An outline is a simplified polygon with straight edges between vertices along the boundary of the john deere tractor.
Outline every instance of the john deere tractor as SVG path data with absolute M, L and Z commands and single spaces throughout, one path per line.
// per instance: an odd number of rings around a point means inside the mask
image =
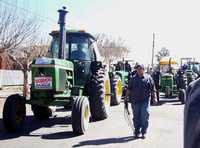
M 72 126 L 74 134 L 84 134 L 87 128 L 88 128 L 90 115 L 95 120 L 102 120 L 108 117 L 108 111 L 110 104 L 111 91 L 108 73 L 100 55 L 94 37 L 90 34 L 81 30 L 77 30 L 65 31 L 65 16 L 67 12 L 63 6 L 63 9 L 59 10 L 59 17 L 60 31 L 52 31 L 50 34 L 52 37 L 51 47 L 49 53 L 49 57 L 35 59 L 32 63 L 31 67 L 32 75 L 32 81 L 30 94 L 30 98 L 26 98 L 17 94 L 9 96 L 6 100 L 3 111 L 3 120 L 6 131 L 13 132 L 22 130 L 26 114 L 26 108 L 25 104 L 30 104 L 35 118 L 40 119 L 46 119 L 52 116 L 52 112 L 49 106 L 63 106 L 71 107 L 72 115 Z M 113 92 L 117 90 L 121 86 L 116 86 Z
M 125 62 L 124 57 L 122 61 L 119 61 L 115 64 L 109 64 L 109 74 L 111 81 L 111 90 L 114 92 L 112 96 L 111 97 L 111 105 L 118 105 L 123 97 L 125 96 L 126 91 L 128 83 L 128 80 L 130 76 L 132 70 L 130 64 L 128 64 L 128 61 L 133 61 L 131 60 L 126 60 Z M 115 94 L 115 90 L 117 90 L 116 92 Z
M 183 72 L 179 71 L 178 72 L 177 66 L 178 66 L 176 61 L 175 61 L 170 58 L 169 60 L 161 60 L 159 64 L 160 65 L 161 75 L 160 87 L 160 91 L 164 93 L 166 98 L 167 97 L 178 96 L 178 98 L 183 104 L 185 101 L 185 90 L 187 86 L 187 78 Z

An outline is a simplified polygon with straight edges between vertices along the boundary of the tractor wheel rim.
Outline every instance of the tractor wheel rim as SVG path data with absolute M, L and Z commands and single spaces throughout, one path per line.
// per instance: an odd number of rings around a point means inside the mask
M 87 105 L 84 110 L 84 119 L 86 122 L 89 118 L 89 107 Z
M 88 105 L 87 104 L 83 111 L 83 131 L 86 131 L 88 129 L 89 123 L 90 110 Z
M 104 101 L 106 105 L 109 105 L 110 103 L 110 84 L 109 80 L 106 80 L 104 86 L 105 92 Z
M 121 80 L 118 80 L 117 85 L 117 97 L 121 97 L 123 92 L 122 88 L 122 84 Z

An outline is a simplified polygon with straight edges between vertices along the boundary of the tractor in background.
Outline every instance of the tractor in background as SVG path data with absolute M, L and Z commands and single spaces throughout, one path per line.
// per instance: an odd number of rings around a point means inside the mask
M 198 62 L 194 62 L 196 61 L 192 58 L 181 58 L 181 67 L 180 67 L 185 73 L 187 77 L 187 85 L 188 85 L 198 77 L 199 71 L 199 64 Z
M 121 97 L 119 98 L 123 98 L 125 96 L 128 83 L 129 78 L 130 80 L 132 69 L 132 67 L 130 63 L 134 61 L 130 60 L 125 60 L 123 57 L 123 59 L 114 64 L 109 64 L 110 66 L 109 71 L 109 75 L 111 79 L 111 83 L 112 85 L 113 75 L 115 78 L 116 76 L 119 81 L 120 79 L 120 86 L 122 86 L 120 90 L 120 95 Z M 111 95 L 111 105 L 113 105 L 112 100 L 113 100 Z M 116 103 L 117 104 L 118 104 L 120 100 L 119 99 Z M 112 91 L 112 87 L 111 85 L 111 89 Z M 115 102 L 113 103 L 115 104 Z
M 108 71 L 100 55 L 97 47 L 95 38 L 90 34 L 82 30 L 65 30 L 65 16 L 67 12 L 64 6 L 63 9 L 58 10 L 59 14 L 59 19 L 60 31 L 51 31 L 52 40 L 49 52 L 49 57 L 38 58 L 33 61 L 31 66 L 32 76 L 32 81 L 30 93 L 30 98 L 26 98 L 17 94 L 11 95 L 6 99 L 3 110 L 3 121 L 5 129 L 10 132 L 17 132 L 22 130 L 26 114 L 26 104 L 30 104 L 35 118 L 40 119 L 47 119 L 52 116 L 52 111 L 49 106 L 63 107 L 67 106 L 70 107 L 72 118 L 72 129 L 75 134 L 84 134 L 89 126 L 89 121 L 90 117 L 96 121 L 108 118 L 111 95 L 121 89 L 121 83 L 117 84 L 112 91 Z
M 185 101 L 185 90 L 187 86 L 187 78 L 182 71 L 178 71 L 178 63 L 170 58 L 169 59 L 161 60 L 159 63 L 161 75 L 160 87 L 160 91 L 164 93 L 166 98 L 167 97 L 178 96 L 178 98 L 183 104 Z

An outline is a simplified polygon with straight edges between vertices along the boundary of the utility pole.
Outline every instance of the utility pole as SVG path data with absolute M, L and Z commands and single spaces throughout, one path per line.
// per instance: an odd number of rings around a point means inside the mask
M 151 67 L 153 67 L 154 58 L 154 54 L 155 44 L 155 33 L 153 33 L 153 39 L 152 52 L 152 56 Z

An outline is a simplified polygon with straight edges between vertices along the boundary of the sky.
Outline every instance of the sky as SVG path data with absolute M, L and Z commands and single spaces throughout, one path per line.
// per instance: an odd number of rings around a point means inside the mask
M 57 28 L 58 15 L 57 10 L 63 6 L 66 6 L 69 12 L 66 19 L 68 28 L 80 28 L 92 33 L 105 33 L 116 38 L 121 37 L 126 40 L 126 43 L 130 50 L 129 59 L 131 59 L 146 64 L 151 63 L 152 35 L 154 32 L 156 36 L 155 41 L 155 52 L 157 52 L 164 47 L 170 50 L 171 56 L 176 58 L 185 57 L 193 57 L 200 58 L 200 46 L 199 42 L 200 38 L 200 25 L 199 16 L 200 12 L 198 0 L 40 0 L 7 0 L 7 2 L 13 3 L 17 3 L 17 6 L 25 8 L 46 18 L 44 25 L 42 26 L 46 32 L 51 32 L 51 30 Z

